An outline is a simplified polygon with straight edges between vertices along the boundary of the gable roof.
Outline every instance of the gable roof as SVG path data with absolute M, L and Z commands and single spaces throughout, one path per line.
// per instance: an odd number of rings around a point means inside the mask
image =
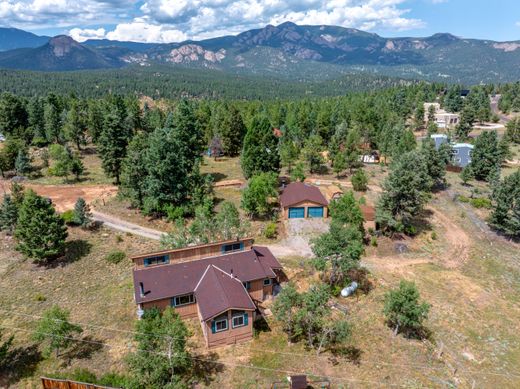
M 195 292 L 200 314 L 202 320 L 208 320 L 230 309 L 245 310 L 255 310 L 256 308 L 248 293 L 245 289 L 241 281 L 232 275 L 225 272 L 221 269 L 214 265 L 209 265 L 195 288 Z
M 268 278 L 275 278 L 276 275 L 273 270 L 282 267 L 267 247 L 261 247 L 253 246 L 251 249 L 197 260 L 153 267 L 133 269 L 134 293 L 136 303 L 148 302 L 186 294 L 193 293 L 196 287 L 208 266 L 214 265 L 225 272 L 232 273 L 242 282 Z M 144 296 L 141 296 L 140 283 L 143 283 Z
M 298 182 L 289 184 L 284 190 L 280 198 L 280 203 L 283 208 L 289 207 L 302 202 L 307 201 L 319 204 L 324 206 L 328 206 L 328 202 L 317 187 L 304 183 Z

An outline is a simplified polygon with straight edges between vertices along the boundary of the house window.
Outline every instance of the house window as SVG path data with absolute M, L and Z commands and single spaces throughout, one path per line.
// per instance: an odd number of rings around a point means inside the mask
M 173 298 L 172 299 L 172 306 L 176 307 L 185 305 L 192 304 L 195 302 L 195 298 L 194 294 L 189 294 L 187 295 L 177 296 Z
M 272 281 L 272 280 L 268 278 L 269 279 L 264 279 L 263 284 L 265 286 L 271 285 Z
M 236 328 L 246 326 L 248 325 L 248 315 L 246 312 L 240 311 L 238 312 L 233 312 L 232 317 L 232 328 Z
M 453 154 L 457 155 L 458 153 L 459 155 L 459 150 L 457 149 L 453 149 Z
M 146 258 L 144 260 L 144 265 L 145 267 L 155 265 L 164 264 L 169 263 L 169 256 L 165 255 L 161 256 L 158 256 Z
M 222 245 L 221 251 L 223 252 L 221 253 L 226 253 L 236 251 L 240 251 L 244 249 L 244 245 L 243 242 L 236 242 L 238 243 L 234 243 Z
M 243 282 L 244 287 L 246 290 L 250 290 L 251 289 L 251 285 L 249 281 L 245 281 L 247 282 Z
M 225 331 L 228 329 L 228 324 L 227 313 L 217 318 L 215 318 L 212 322 L 212 333 L 215 333 Z

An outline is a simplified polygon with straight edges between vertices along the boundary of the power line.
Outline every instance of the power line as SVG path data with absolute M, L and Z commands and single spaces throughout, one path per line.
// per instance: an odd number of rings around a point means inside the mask
M 180 340 L 182 339 L 161 334 L 151 333 L 145 333 L 136 331 L 124 330 L 86 323 L 70 322 L 72 324 L 106 330 L 139 335 L 161 337 L 170 340 Z M 364 363 L 375 365 L 384 365 L 398 367 L 413 367 L 434 370 L 442 370 L 442 368 L 419 364 L 397 364 L 379 361 L 365 361 Z M 322 358 L 329 358 L 326 356 L 321 356 L 310 354 L 305 354 L 285 352 L 264 349 L 260 349 L 249 347 L 251 351 L 265 352 L 282 355 L 306 358 L 310 357 L 319 359 Z M 490 372 L 486 372 L 468 371 L 462 368 L 460 369 L 472 374 L 501 376 L 511 378 L 520 378 L 520 375 L 514 374 L 506 374 Z M 44 317 L 42 316 L 26 314 L 0 308 L 0 311 L 8 312 L 27 317 L 37 319 L 41 319 Z M 57 322 L 63 322 L 66 320 L 58 319 L 50 319 Z M 234 345 L 237 347 L 248 347 L 244 344 Z
M 385 383 L 378 381 L 364 380 L 352 378 L 347 378 L 316 374 L 314 373 L 299 372 L 283 370 L 251 365 L 240 364 L 231 362 L 226 362 L 191 356 L 183 355 L 176 355 L 176 357 L 223 365 L 227 366 L 245 368 L 273 372 L 288 375 L 299 375 L 303 374 L 314 377 L 319 377 L 340 382 L 354 382 L 375 384 L 387 386 L 398 386 L 400 385 L 389 383 Z M 51 337 L 66 339 L 73 341 L 82 342 L 93 344 L 101 345 L 108 348 L 112 348 L 115 347 L 106 343 L 75 338 L 66 336 L 39 332 L 43 335 Z M 148 350 L 138 349 L 133 346 L 129 345 L 128 348 L 133 348 L 140 352 L 158 355 L 166 357 L 172 357 L 167 353 L 159 352 Z M 9 329 L 32 333 L 33 331 L 19 327 L 2 327 Z

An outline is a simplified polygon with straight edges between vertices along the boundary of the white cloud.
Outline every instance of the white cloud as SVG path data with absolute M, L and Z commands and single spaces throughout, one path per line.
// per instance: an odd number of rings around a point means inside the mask
M 105 38 L 106 32 L 104 28 L 94 29 L 86 29 L 74 28 L 69 31 L 68 35 L 69 35 L 75 40 L 79 42 L 83 42 L 89 39 L 101 39 Z
M 70 29 L 70 34 L 80 39 L 91 37 L 99 38 L 102 34 L 98 28 L 108 24 L 117 26 L 111 31 L 104 31 L 104 36 L 116 39 L 165 42 L 172 40 L 177 41 L 188 38 L 195 39 L 207 38 L 224 34 L 235 34 L 248 29 L 262 27 L 268 24 L 279 24 L 285 21 L 290 21 L 301 24 L 328 24 L 369 30 L 382 29 L 399 31 L 424 27 L 423 21 L 408 16 L 409 11 L 405 5 L 409 0 L 154 0 L 0 0 L 0 23 L 9 24 L 17 27 L 60 28 Z
M 518 21 L 517 23 L 516 21 L 516 26 L 519 27 L 520 27 L 520 21 Z

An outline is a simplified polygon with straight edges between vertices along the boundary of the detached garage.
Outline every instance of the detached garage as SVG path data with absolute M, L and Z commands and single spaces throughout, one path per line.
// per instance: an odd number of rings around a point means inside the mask
M 326 218 L 328 213 L 328 202 L 320 190 L 316 187 L 308 184 L 297 182 L 288 185 L 283 191 L 280 198 L 280 202 L 283 210 L 284 219 L 320 218 Z

